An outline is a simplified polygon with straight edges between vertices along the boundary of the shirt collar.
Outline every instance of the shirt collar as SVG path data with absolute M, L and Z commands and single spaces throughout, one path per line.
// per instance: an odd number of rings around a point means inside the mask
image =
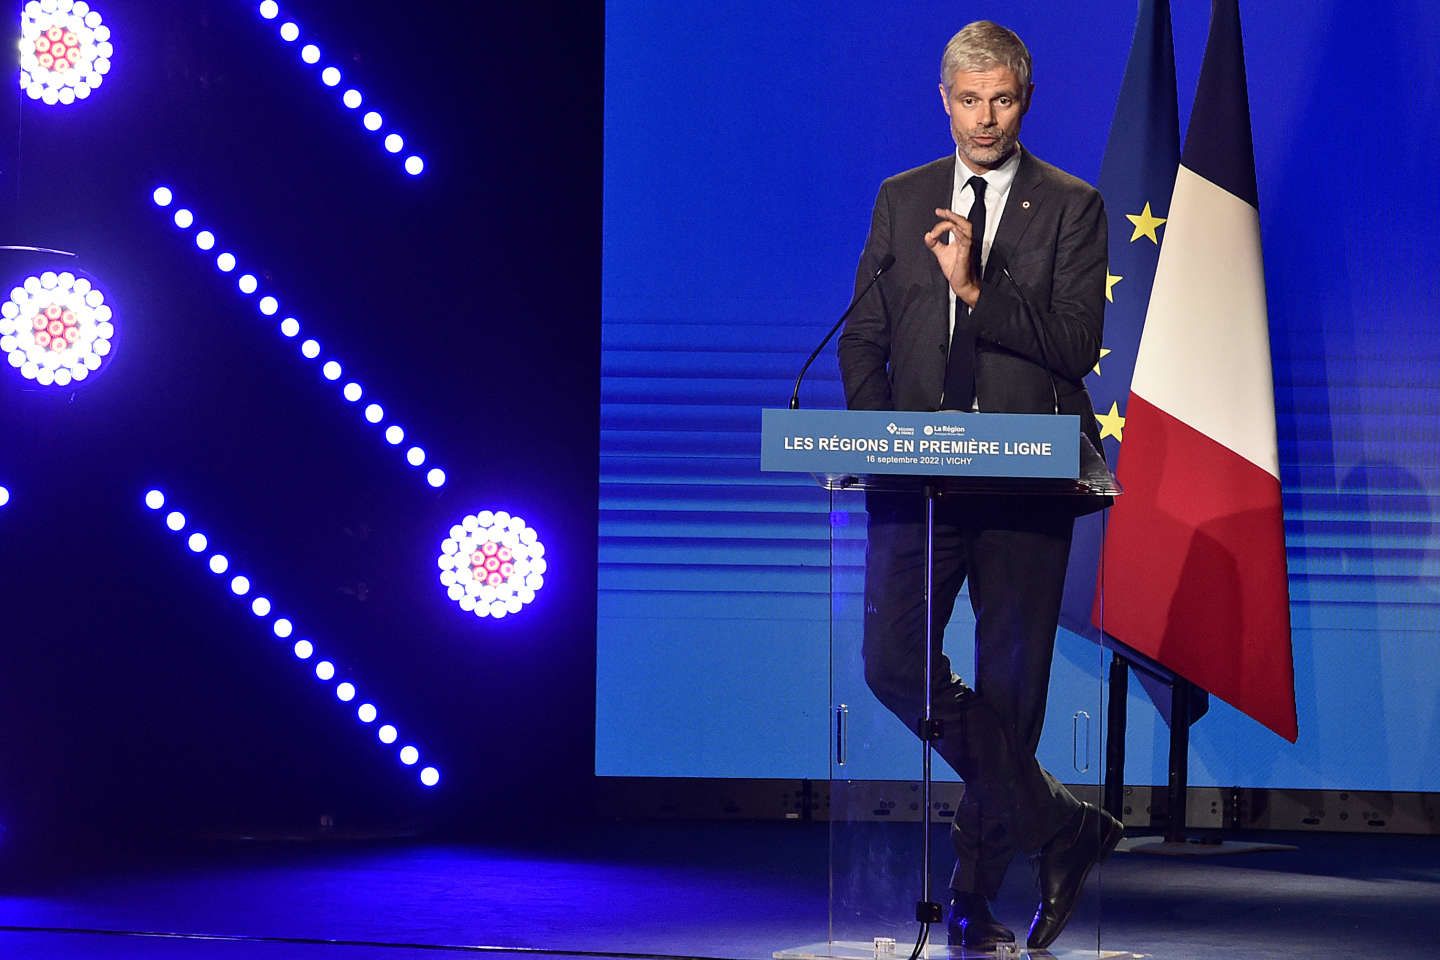
M 1016 148 L 1001 166 L 980 175 L 986 182 L 987 196 L 1000 196 L 1007 193 L 1017 173 L 1023 148 L 1017 144 Z M 964 164 L 957 147 L 955 179 L 957 191 L 964 188 L 970 178 L 976 175 Z

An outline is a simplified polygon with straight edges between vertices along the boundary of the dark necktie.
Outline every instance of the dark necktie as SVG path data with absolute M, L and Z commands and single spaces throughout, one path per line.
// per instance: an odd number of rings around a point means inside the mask
M 962 311 L 968 308 L 957 299 L 955 305 L 955 321 L 948 354 L 942 403 L 942 409 L 970 411 L 973 407 L 974 387 L 975 338 L 964 322 Z M 973 190 L 974 198 L 968 218 L 972 226 L 973 241 L 969 254 L 972 278 L 978 283 L 981 276 L 981 252 L 986 225 L 986 217 L 984 200 L 986 183 L 982 177 L 970 177 L 967 185 Z

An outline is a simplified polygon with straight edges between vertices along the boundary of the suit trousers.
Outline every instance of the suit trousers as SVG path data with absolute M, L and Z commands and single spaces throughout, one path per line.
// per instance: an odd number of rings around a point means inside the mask
M 965 780 L 966 788 L 951 831 L 958 859 L 951 887 L 994 899 L 1015 852 L 1035 853 L 1081 809 L 1075 797 L 1040 765 L 1035 756 L 1043 724 L 1053 651 L 1074 515 L 1051 499 L 952 495 L 935 500 L 932 713 L 943 725 L 936 752 Z M 863 656 L 866 682 L 879 700 L 914 732 L 924 711 L 925 626 L 924 622 L 925 502 L 921 494 L 868 493 Z M 973 687 L 956 675 L 943 649 L 943 635 L 960 591 L 966 580 L 976 619 Z

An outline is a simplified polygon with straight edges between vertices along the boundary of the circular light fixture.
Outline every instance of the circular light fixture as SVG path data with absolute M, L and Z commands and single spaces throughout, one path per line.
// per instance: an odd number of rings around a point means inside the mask
M 93 90 L 99 87 L 110 70 L 114 51 L 109 27 L 104 24 L 101 14 L 83 0 L 30 0 L 23 9 L 21 23 L 19 84 L 29 98 L 50 105 L 67 105 L 88 98 Z
M 30 277 L 11 291 L 9 300 L 0 306 L 0 349 L 10 364 L 26 378 L 44 386 L 67 387 L 88 377 L 99 369 L 111 352 L 115 330 L 112 310 L 105 302 L 104 295 L 85 278 L 66 272 L 49 272 Z
M 466 517 L 449 531 L 449 535 L 442 543 L 439 557 L 440 581 L 450 599 L 478 617 L 501 617 L 517 613 L 533 600 L 543 585 L 547 566 L 544 556 L 545 550 L 535 531 L 520 518 L 503 511 L 484 511 Z

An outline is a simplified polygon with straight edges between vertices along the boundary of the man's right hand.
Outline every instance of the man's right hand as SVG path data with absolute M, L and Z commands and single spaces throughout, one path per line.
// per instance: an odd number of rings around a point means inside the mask
M 936 208 L 935 213 L 941 219 L 924 237 L 925 244 L 934 256 L 956 297 L 969 307 L 973 307 L 981 294 L 977 280 L 971 276 L 971 250 L 974 242 L 972 226 L 968 219 L 948 209 Z M 953 231 L 954 239 L 948 244 L 941 241 L 945 234 Z

